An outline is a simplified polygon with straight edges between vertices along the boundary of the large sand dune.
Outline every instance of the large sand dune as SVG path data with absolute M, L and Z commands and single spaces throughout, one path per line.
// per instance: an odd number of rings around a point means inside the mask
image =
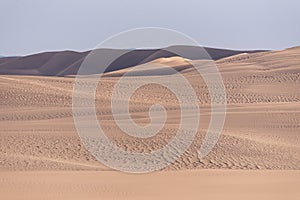
M 64 51 L 59 52 L 49 52 L 21 57 L 8 57 L 0 58 L 0 74 L 13 75 L 59 76 L 75 75 L 84 59 L 91 51 L 84 52 Z M 108 49 L 99 49 L 95 51 L 105 51 L 112 55 L 124 54 L 113 62 L 106 71 L 112 71 L 145 63 L 160 58 L 178 56 L 174 53 L 172 53 L 165 50 L 157 49 L 140 50 L 138 49 L 134 50 Z M 215 60 L 245 52 L 253 53 L 258 51 L 238 51 L 222 49 L 205 48 L 211 58 Z M 196 59 L 202 59 L 201 55 L 198 55 L 202 48 L 191 46 L 174 46 L 169 49 L 176 51 L 178 50 L 187 52 L 187 58 Z
M 208 156 L 200 160 L 197 155 L 209 122 L 210 112 L 210 98 L 204 83 L 185 59 L 178 57 L 161 58 L 154 53 L 147 63 L 137 62 L 146 68 L 131 74 L 135 81 L 143 81 L 144 76 L 150 75 L 154 78 L 164 78 L 170 74 L 157 73 L 161 68 L 150 68 L 157 63 L 170 66 L 185 75 L 194 87 L 201 103 L 201 126 L 194 142 L 185 154 L 161 173 L 147 176 L 133 176 L 117 173 L 101 164 L 85 149 L 75 130 L 72 114 L 72 94 L 74 78 L 31 76 L 0 75 L 0 102 L 1 106 L 0 119 L 0 176 L 1 194 L 8 198 L 20 198 L 33 188 L 37 190 L 31 197 L 38 199 L 46 193 L 45 198 L 65 198 L 92 199 L 97 197 L 110 198 L 128 198 L 134 196 L 131 192 L 136 193 L 138 198 L 150 194 L 149 198 L 166 198 L 167 194 L 174 195 L 180 199 L 186 197 L 196 199 L 203 193 L 195 193 L 198 187 L 207 187 L 202 196 L 218 198 L 218 194 L 226 195 L 232 199 L 242 198 L 247 194 L 264 199 L 282 199 L 283 195 L 277 188 L 286 185 L 282 189 L 288 199 L 295 199 L 300 196 L 294 184 L 299 185 L 300 153 L 300 47 L 295 47 L 288 50 L 251 53 L 245 53 L 215 60 L 223 78 L 227 95 L 227 115 L 224 129 L 218 143 Z M 129 65 L 106 73 L 98 89 L 96 103 L 98 107 L 98 117 L 109 138 L 119 147 L 138 152 L 145 152 L 162 147 L 174 135 L 179 123 L 179 110 L 178 103 L 172 93 L 161 86 L 149 85 L 141 88 L 133 95 L 130 109 L 132 117 L 137 123 L 144 124 L 149 123 L 148 110 L 153 103 L 161 102 L 167 110 L 169 118 L 161 134 L 152 139 L 146 140 L 131 139 L 116 127 L 109 110 L 111 91 L 115 82 L 125 73 L 132 69 Z M 19 74 L 29 70 L 28 74 L 41 75 L 41 71 L 46 75 L 65 75 L 74 73 L 73 68 L 68 67 L 82 59 L 82 54 L 66 52 L 62 55 L 47 53 L 37 60 L 43 65 L 35 72 L 40 64 L 26 58 L 26 64 L 21 65 L 25 58 L 12 58 L 7 61 L 19 64 L 8 73 Z M 7 73 L 6 61 L 0 59 L 0 73 Z M 127 189 L 127 181 L 135 181 L 137 189 Z M 57 62 L 57 73 L 52 74 L 54 57 Z M 223 191 L 221 193 L 209 192 L 215 186 Z M 180 190 L 179 181 L 183 185 L 184 197 Z M 67 63 L 62 62 L 67 54 L 70 56 Z M 35 171 L 46 171 L 37 175 Z M 257 170 L 243 172 L 244 169 Z M 53 172 L 61 169 L 66 172 Z M 61 66 L 67 71 L 62 73 Z M 236 172 L 224 170 L 236 169 Z M 264 171 L 269 169 L 282 171 Z M 74 182 L 70 181 L 70 177 L 74 177 Z M 20 170 L 27 172 L 10 172 Z M 75 170 L 86 170 L 79 173 Z M 178 174 L 176 170 L 184 170 Z M 296 170 L 287 172 L 283 170 Z M 195 60 L 191 62 L 203 62 Z

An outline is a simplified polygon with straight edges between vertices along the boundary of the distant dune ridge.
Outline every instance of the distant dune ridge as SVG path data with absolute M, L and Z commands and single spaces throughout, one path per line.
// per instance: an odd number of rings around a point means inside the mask
M 8 57 L 0 58 L 0 74 L 11 75 L 23 75 L 46 76 L 65 76 L 76 75 L 79 68 L 84 59 L 90 52 L 61 51 L 59 52 L 48 52 L 20 57 Z M 161 49 L 148 49 L 146 50 L 138 49 L 126 52 L 128 50 L 112 49 L 108 49 L 112 55 L 117 54 L 125 54 L 121 56 L 110 65 L 107 70 L 109 72 L 145 63 L 152 61 L 159 58 L 165 58 L 179 56 L 175 54 Z M 209 48 L 204 48 L 212 59 L 215 60 L 243 53 L 253 53 L 258 51 L 239 51 L 223 49 Z M 200 47 L 190 46 L 173 46 L 168 48 L 175 51 L 185 51 L 186 58 L 194 60 L 199 60 L 208 57 L 204 55 L 199 55 Z M 98 52 L 101 53 L 101 48 Z

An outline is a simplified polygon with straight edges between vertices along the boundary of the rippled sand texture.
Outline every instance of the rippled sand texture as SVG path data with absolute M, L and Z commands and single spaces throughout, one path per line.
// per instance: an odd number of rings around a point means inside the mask
M 153 61 L 147 64 L 151 66 L 154 62 L 165 64 L 175 68 L 187 77 L 196 90 L 201 105 L 201 125 L 196 140 L 186 154 L 167 169 L 221 168 L 232 169 L 299 169 L 300 163 L 299 145 L 300 141 L 299 128 L 300 116 L 300 94 L 299 90 L 300 70 L 300 48 L 293 48 L 289 50 L 238 55 L 216 61 L 224 80 L 227 96 L 227 116 L 224 129 L 218 143 L 211 153 L 203 160 L 198 160 L 197 153 L 199 149 L 209 121 L 210 112 L 210 98 L 204 83 L 192 68 L 182 67 L 187 65 L 185 60 L 177 57 Z M 72 100 L 73 78 L 52 77 L 0 76 L 1 95 L 0 134 L 1 143 L 0 147 L 1 159 L 0 167 L 4 170 L 35 170 L 104 169 L 86 150 L 80 141 L 74 127 L 71 108 Z M 153 103 L 160 103 L 166 107 L 169 117 L 164 130 L 155 138 L 147 140 L 141 140 L 129 138 L 117 128 L 111 116 L 110 106 L 111 89 L 124 71 L 109 72 L 98 87 L 97 100 L 99 119 L 107 134 L 120 147 L 139 152 L 147 151 L 162 147 L 175 134 L 180 122 L 179 108 L 175 96 L 165 88 L 155 85 L 148 85 L 139 89 L 131 98 L 130 110 L 133 118 L 137 123 L 145 124 L 149 123 L 148 110 Z M 144 74 L 131 77 L 135 79 L 143 79 Z M 146 72 L 151 74 L 151 70 Z
M 264 180 L 270 178 L 275 181 L 284 181 L 288 184 L 300 184 L 295 179 L 299 176 L 300 158 L 300 47 L 279 51 L 275 51 L 236 55 L 215 61 L 221 73 L 226 88 L 227 98 L 227 114 L 224 128 L 221 136 L 217 144 L 211 153 L 203 159 L 198 158 L 197 153 L 202 143 L 210 119 L 210 97 L 204 83 L 194 69 L 190 67 L 185 59 L 177 57 L 158 59 L 145 64 L 148 67 L 156 63 L 169 65 L 184 75 L 194 87 L 199 98 L 201 109 L 201 126 L 194 142 L 185 154 L 173 164 L 167 167 L 166 171 L 190 169 L 242 169 L 262 170 L 267 169 L 298 170 L 287 174 L 283 171 L 277 173 L 286 178 L 276 180 L 276 174 L 267 174 L 270 172 L 238 172 L 232 176 L 237 178 L 235 184 L 256 177 L 261 178 L 259 184 L 264 187 Z M 0 75 L 0 102 L 1 106 L 0 119 L 0 150 L 1 192 L 9 197 L 16 192 L 16 188 L 32 187 L 37 188 L 41 181 L 42 190 L 36 189 L 36 192 L 46 191 L 50 187 L 53 195 L 61 185 L 53 183 L 60 180 L 66 180 L 73 175 L 79 181 L 81 173 L 85 174 L 83 186 L 71 181 L 72 189 L 68 188 L 68 182 L 61 182 L 63 189 L 59 190 L 62 194 L 67 191 L 71 194 L 75 191 L 90 191 L 93 197 L 100 197 L 101 190 L 105 193 L 114 192 L 114 187 L 120 192 L 124 192 L 118 198 L 134 196 L 126 193 L 132 191 L 126 189 L 124 182 L 131 180 L 130 176 L 120 175 L 96 161 L 94 157 L 89 153 L 81 142 L 75 130 L 72 114 L 72 94 L 74 78 L 58 77 Z M 142 140 L 132 138 L 125 134 L 117 127 L 112 118 L 110 108 L 110 99 L 113 86 L 122 74 L 127 72 L 131 68 L 107 73 L 98 87 L 96 103 L 98 118 L 106 134 L 118 147 L 135 152 L 148 152 L 163 147 L 175 134 L 180 122 L 180 110 L 174 95 L 165 88 L 155 85 L 148 85 L 139 89 L 131 98 L 130 106 L 131 116 L 136 123 L 143 125 L 149 123 L 148 110 L 151 105 L 158 102 L 165 106 L 168 114 L 168 120 L 163 130 L 156 137 Z M 190 187 L 195 189 L 199 182 L 193 180 L 191 174 L 197 173 L 202 174 L 201 170 L 179 172 L 178 178 L 186 177 L 187 184 L 186 189 Z M 150 75 L 154 78 L 162 78 L 170 74 L 157 75 L 153 69 L 132 74 L 132 78 L 136 81 L 142 80 L 144 76 Z M 216 181 L 226 185 L 225 179 L 231 179 L 232 172 L 211 170 L 204 173 L 220 173 Z M 151 177 L 153 188 L 157 180 L 163 180 L 170 181 L 168 173 L 174 173 L 172 177 L 178 176 L 173 172 L 163 172 L 155 178 Z M 102 185 L 100 191 L 96 188 L 98 177 L 122 182 L 120 186 L 112 182 Z M 259 187 L 255 186 L 255 180 L 241 186 L 250 193 L 252 185 L 255 191 L 260 191 Z M 48 171 L 41 174 L 45 179 L 37 179 L 35 172 L 10 172 L 15 170 L 30 171 Z M 292 197 L 299 196 L 295 188 L 289 187 L 284 190 Z M 265 190 L 275 190 L 280 186 L 276 184 Z M 86 170 L 83 172 L 67 172 L 71 170 Z M 38 193 L 33 193 L 33 198 L 39 199 Z M 147 184 L 145 178 L 140 184 Z M 53 172 L 61 169 L 66 172 Z M 105 171 L 95 175 L 96 171 Z M 179 186 L 175 186 L 174 191 L 178 190 Z M 165 198 L 165 194 L 157 197 Z M 8 187 L 5 193 L 3 187 Z M 209 181 L 208 176 L 203 179 Z M 276 195 L 272 200 L 280 197 Z M 142 191 L 139 197 L 144 196 Z M 82 114 L 86 114 L 83 108 Z M 157 193 L 153 192 L 152 197 Z M 119 190 L 119 186 L 124 188 Z

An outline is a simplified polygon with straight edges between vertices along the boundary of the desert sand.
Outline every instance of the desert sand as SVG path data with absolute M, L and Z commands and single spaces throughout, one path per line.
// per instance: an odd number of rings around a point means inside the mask
M 126 174 L 118 172 L 80 171 L 75 172 L 65 171 L 12 172 L 0 172 L 0 191 L 2 199 L 72 199 L 76 200 L 87 199 L 174 199 L 191 199 L 195 200 L 200 199 L 228 199 L 232 200 L 247 199 L 262 199 L 266 200 L 293 199 L 298 199 L 300 194 L 299 189 L 300 179 L 300 175 L 299 171 L 263 171 L 259 170 L 255 171 L 217 170 L 190 170 L 188 171 L 176 171 L 160 172 L 149 174 L 138 175 Z
M 300 157 L 300 47 L 294 47 L 286 50 L 235 54 L 228 57 L 223 57 L 214 61 L 222 74 L 227 96 L 227 114 L 224 128 L 217 144 L 207 157 L 199 159 L 197 154 L 209 123 L 210 111 L 210 98 L 205 85 L 185 58 L 173 57 L 152 59 L 143 65 L 149 66 L 158 63 L 170 66 L 184 75 L 194 87 L 199 98 L 201 109 L 200 127 L 194 142 L 182 157 L 162 171 L 150 174 L 134 175 L 117 172 L 101 164 L 85 148 L 76 132 L 72 115 L 72 96 L 74 77 L 0 75 L 0 101 L 1 105 L 0 120 L 0 196 L 4 199 L 154 199 L 198 199 L 202 198 L 217 199 L 239 199 L 243 198 L 276 199 L 299 199 Z M 131 98 L 130 107 L 131 116 L 137 124 L 149 124 L 148 110 L 151 105 L 158 102 L 165 106 L 168 114 L 168 120 L 162 132 L 154 138 L 139 140 L 129 137 L 116 127 L 109 109 L 112 86 L 131 66 L 125 69 L 116 69 L 105 74 L 96 96 L 97 113 L 99 121 L 106 131 L 107 136 L 119 147 L 137 152 L 146 152 L 160 148 L 167 143 L 174 134 L 180 122 L 178 103 L 172 93 L 165 88 L 154 85 L 148 85 L 139 89 Z M 131 74 L 133 79 L 142 81 L 144 75 L 156 78 L 163 78 L 171 74 L 161 74 L 153 69 Z

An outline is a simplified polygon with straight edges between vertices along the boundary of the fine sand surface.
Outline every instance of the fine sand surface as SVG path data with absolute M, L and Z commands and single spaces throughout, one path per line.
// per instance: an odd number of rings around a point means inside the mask
M 300 171 L 265 171 L 261 170 L 251 171 L 246 170 L 242 171 L 230 170 L 190 170 L 188 171 L 173 171 L 139 175 L 131 175 L 118 172 L 99 172 L 91 171 L 69 172 L 64 171 L 44 172 L 0 172 L 0 189 L 1 199 L 29 199 L 33 200 L 48 199 L 70 199 L 74 200 L 91 199 L 134 199 L 139 200 L 150 199 L 174 199 L 178 200 L 187 199 L 197 200 L 202 199 L 217 199 L 234 200 L 247 199 L 280 200 L 284 199 L 291 200 L 295 200 L 299 199 L 300 193 L 299 189 L 300 179 Z
M 132 175 L 116 172 L 98 162 L 85 148 L 76 132 L 72 115 L 72 95 L 74 78 L 33 76 L 0 75 L 0 101 L 1 107 L 0 120 L 0 196 L 4 199 L 96 199 L 124 199 L 128 198 L 145 199 L 165 199 L 169 197 L 180 199 L 198 199 L 202 197 L 218 199 L 222 198 L 235 199 L 248 198 L 273 199 L 297 199 L 300 193 L 295 189 L 299 187 L 300 153 L 300 47 L 295 47 L 287 50 L 240 54 L 214 61 L 222 74 L 227 96 L 227 111 L 225 125 L 218 143 L 207 157 L 199 160 L 197 152 L 200 148 L 210 120 L 210 97 L 206 86 L 195 70 L 188 63 L 205 61 L 191 61 L 178 57 L 163 58 L 155 59 L 143 65 L 145 68 L 129 74 L 126 84 L 142 81 L 147 77 L 165 79 L 173 75 L 160 68 L 150 68 L 159 64 L 167 65 L 180 72 L 188 79 L 198 95 L 201 109 L 200 127 L 193 143 L 182 157 L 162 171 L 148 175 Z M 137 124 L 144 125 L 150 122 L 148 114 L 149 107 L 155 103 L 160 103 L 166 108 L 168 116 L 165 126 L 157 136 L 147 139 L 132 138 L 122 132 L 116 125 L 111 115 L 110 104 L 111 91 L 114 85 L 124 73 L 129 72 L 130 68 L 117 70 L 106 73 L 97 90 L 96 101 L 98 119 L 107 136 L 120 148 L 135 152 L 148 152 L 163 147 L 175 134 L 180 122 L 180 110 L 175 96 L 166 88 L 156 85 L 147 85 L 138 89 L 131 98 L 130 107 L 131 116 Z M 82 108 L 82 116 L 87 114 Z

